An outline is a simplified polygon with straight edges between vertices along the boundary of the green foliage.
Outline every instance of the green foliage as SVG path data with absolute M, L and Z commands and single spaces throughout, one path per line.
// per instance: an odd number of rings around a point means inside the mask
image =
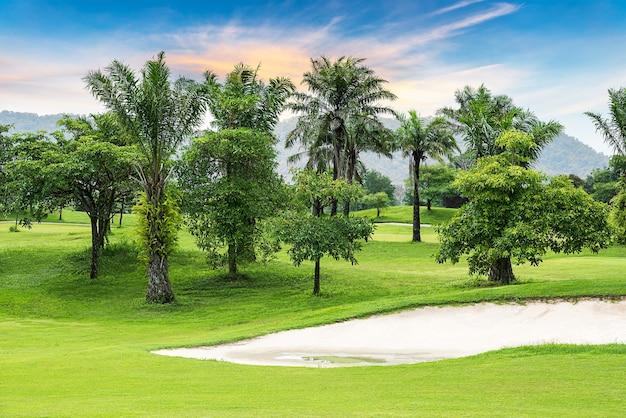
M 441 246 L 436 256 L 438 262 L 449 260 L 455 263 L 466 253 L 470 274 L 486 274 L 492 272 L 498 260 L 513 259 L 517 265 L 529 261 L 531 265 L 538 265 L 547 251 L 570 253 L 580 252 L 585 247 L 595 252 L 608 245 L 610 239 L 606 206 L 593 200 L 587 193 L 574 187 L 567 177 L 555 177 L 547 184 L 543 184 L 545 178 L 542 174 L 511 163 L 505 155 L 479 158 L 473 169 L 459 174 L 455 184 L 471 201 L 462 207 L 450 223 L 437 229 L 440 236 Z
M 611 210 L 609 220 L 614 228 L 619 243 L 626 244 L 626 178 L 624 176 L 619 183 L 620 187 L 619 191 L 611 201 Z
M 389 205 L 390 201 L 388 195 L 384 192 L 379 192 L 372 194 L 367 194 L 361 198 L 361 202 L 367 207 L 372 207 L 376 208 L 377 212 L 377 217 L 379 217 L 381 210 Z
M 367 194 L 375 194 L 379 192 L 384 192 L 387 194 L 389 201 L 391 205 L 396 205 L 395 190 L 395 186 L 391 183 L 391 179 L 387 176 L 386 176 L 375 170 L 367 170 L 363 178 L 362 183 L 363 187 Z
M 420 196 L 423 202 L 428 206 L 432 206 L 445 207 L 447 202 L 455 197 L 460 198 L 459 191 L 452 185 L 456 176 L 457 170 L 451 167 L 444 165 L 433 165 L 429 166 L 424 166 L 421 170 L 419 188 Z M 411 177 L 405 181 L 406 188 L 406 192 L 403 200 L 406 205 L 412 205 L 413 199 L 413 183 Z
M 320 214 L 322 208 L 329 206 L 335 201 L 354 201 L 364 194 L 362 187 L 356 184 L 352 184 L 340 179 L 333 179 L 333 173 L 326 171 L 321 173 L 311 169 L 306 170 L 295 170 L 293 178 L 295 184 L 295 197 L 297 202 L 307 208 L 313 208 L 313 215 Z
M 183 219 L 176 201 L 167 192 L 165 199 L 156 206 L 143 192 L 139 194 L 137 202 L 132 211 L 137 214 L 137 232 L 139 239 L 139 244 L 142 249 L 142 258 L 146 260 L 154 253 L 162 258 L 168 257 L 176 247 L 178 239 L 178 232 L 182 224 Z
M 619 181 L 621 177 L 626 171 L 626 157 L 621 155 L 616 154 L 611 157 L 609 161 L 608 167 L 600 169 L 594 169 L 587 177 L 583 186 L 584 189 L 593 196 L 595 200 L 608 203 L 616 196 L 620 189 Z
M 245 128 L 215 132 L 207 132 L 205 136 L 195 139 L 183 156 L 178 171 L 178 179 L 183 199 L 183 207 L 187 216 L 186 222 L 191 233 L 196 237 L 198 246 L 206 252 L 208 261 L 215 267 L 228 263 L 232 274 L 236 274 L 236 264 L 257 260 L 257 254 L 267 260 L 276 249 L 264 234 L 262 220 L 275 215 L 288 201 L 284 184 L 275 171 L 276 163 L 273 137 L 266 133 Z
M 284 218 L 275 220 L 276 235 L 280 240 L 290 245 L 288 253 L 295 266 L 299 266 L 304 261 L 318 261 L 326 255 L 337 260 L 342 259 L 357 264 L 355 253 L 362 248 L 362 241 L 370 238 L 374 229 L 372 223 L 366 218 L 357 218 L 340 216 L 326 217 L 305 216 L 295 213 L 287 213 Z

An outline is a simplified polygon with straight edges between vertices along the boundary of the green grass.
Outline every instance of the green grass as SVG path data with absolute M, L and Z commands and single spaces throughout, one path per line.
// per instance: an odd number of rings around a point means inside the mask
M 509 287 L 476 287 L 467 275 L 467 265 L 436 264 L 432 257 L 437 245 L 433 228 L 423 228 L 424 243 L 410 243 L 411 227 L 379 224 L 374 237 L 357 256 L 359 265 L 322 259 L 322 297 L 311 297 L 313 265 L 291 266 L 284 252 L 270 265 L 244 268 L 247 280 L 228 281 L 223 273 L 210 270 L 188 234 L 181 233 L 181 249 L 170 259 L 170 275 L 178 303 L 168 306 L 144 304 L 146 278 L 132 244 L 132 227 L 113 228 L 112 246 L 104 252 L 99 280 L 88 280 L 89 226 L 73 224 L 34 224 L 33 229 L 11 234 L 5 227 L 0 232 L 0 416 L 478 416 L 622 416 L 626 387 L 626 345 L 580 346 L 554 345 L 509 349 L 461 359 L 402 366 L 313 369 L 247 366 L 152 355 L 152 349 L 220 343 L 282 330 L 332 322 L 429 304 L 456 304 L 490 300 L 498 301 L 549 297 L 620 296 L 625 294 L 626 247 L 615 246 L 597 255 L 586 253 L 574 256 L 550 255 L 540 267 L 513 267 L 521 282 Z M 125 225 L 133 224 L 131 216 L 125 218 Z
M 382 210 L 380 218 L 376 216 L 376 209 L 370 209 L 354 212 L 353 216 L 366 216 L 370 218 L 375 222 L 380 223 L 403 223 L 412 224 L 413 220 L 413 206 L 391 206 Z M 433 207 L 430 211 L 425 207 L 420 207 L 420 219 L 422 224 L 430 224 L 435 225 L 444 223 L 449 221 L 456 212 L 456 209 Z

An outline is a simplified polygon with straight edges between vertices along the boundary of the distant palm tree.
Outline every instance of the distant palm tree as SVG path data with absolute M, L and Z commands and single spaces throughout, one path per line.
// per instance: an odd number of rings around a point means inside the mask
M 295 129 L 288 136 L 288 146 L 299 142 L 310 151 L 307 153 L 319 163 L 325 159 L 327 148 L 332 149 L 332 159 L 333 179 L 344 178 L 350 180 L 354 177 L 355 157 L 362 148 L 364 136 L 355 136 L 350 127 L 366 124 L 373 127 L 379 124 L 377 117 L 382 114 L 396 115 L 393 110 L 380 104 L 384 100 L 394 100 L 396 96 L 384 88 L 385 80 L 375 76 L 374 71 L 362 64 L 364 59 L 348 57 L 342 57 L 334 62 L 325 57 L 311 60 L 312 70 L 304 74 L 302 83 L 307 85 L 308 93 L 295 93 L 293 102 L 289 105 L 290 109 L 300 115 Z M 331 211 L 332 216 L 336 213 L 337 205 L 334 201 Z
M 203 120 L 206 109 L 206 98 L 194 81 L 184 78 L 171 82 L 169 69 L 166 64 L 164 52 L 160 52 L 155 59 L 146 62 L 139 77 L 127 66 L 115 60 L 102 71 L 89 71 L 84 80 L 92 94 L 104 104 L 117 118 L 125 132 L 138 147 L 143 157 L 137 162 L 137 178 L 145 193 L 146 221 L 146 239 L 148 262 L 148 287 L 146 299 L 150 302 L 169 303 L 175 299 L 169 279 L 168 266 L 168 256 L 172 249 L 176 231 L 172 226 L 173 217 L 166 216 L 173 208 L 167 196 L 166 191 L 172 165 L 171 160 L 182 141 L 192 135 Z
M 415 110 L 410 110 L 408 118 L 402 115 L 399 118 L 402 124 L 396 132 L 397 140 L 397 146 L 403 153 L 404 157 L 409 157 L 413 187 L 413 232 L 412 241 L 417 242 L 421 241 L 419 184 L 420 180 L 420 164 L 429 157 L 437 160 L 443 163 L 443 157 L 451 157 L 454 151 L 458 151 L 453 129 L 451 123 L 442 116 L 438 117 L 427 123 L 419 117 Z
M 600 114 L 591 112 L 585 112 L 586 115 L 590 117 L 596 126 L 596 130 L 602 134 L 606 143 L 613 148 L 616 154 L 626 156 L 626 88 L 621 88 L 617 89 L 608 89 L 609 99 L 609 103 L 610 119 L 603 118 Z

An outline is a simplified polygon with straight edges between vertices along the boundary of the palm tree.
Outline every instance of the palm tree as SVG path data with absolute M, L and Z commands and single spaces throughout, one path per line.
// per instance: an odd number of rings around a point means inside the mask
M 421 242 L 419 185 L 420 179 L 420 164 L 429 157 L 433 158 L 443 163 L 443 157 L 452 157 L 453 151 L 458 150 L 451 123 L 442 116 L 437 117 L 428 123 L 421 119 L 415 110 L 410 110 L 408 118 L 404 116 L 399 117 L 402 124 L 397 131 L 397 146 L 403 153 L 404 157 L 409 157 L 412 176 L 413 190 L 413 231 L 412 242 Z
M 169 279 L 168 266 L 168 257 L 176 240 L 178 216 L 173 203 L 166 192 L 172 164 L 171 160 L 183 140 L 191 136 L 202 122 L 206 109 L 206 99 L 194 81 L 180 77 L 174 82 L 170 82 L 170 72 L 165 62 L 165 54 L 161 51 L 155 59 L 146 62 L 139 77 L 127 66 L 116 59 L 102 71 L 89 71 L 84 80 L 92 94 L 104 104 L 106 108 L 116 115 L 123 129 L 137 146 L 142 156 L 136 165 L 137 179 L 145 194 L 142 203 L 145 215 L 144 239 L 146 244 L 148 263 L 148 286 L 146 298 L 148 302 L 169 303 L 175 299 Z
M 248 128 L 262 131 L 269 134 L 273 134 L 273 130 L 284 107 L 286 101 L 295 90 L 295 86 L 288 78 L 282 77 L 271 78 L 267 84 L 257 77 L 260 66 L 254 67 L 240 63 L 226 76 L 224 83 L 220 84 L 215 73 L 209 71 L 205 72 L 204 90 L 207 94 L 209 110 L 215 118 L 213 124 L 218 130 L 242 128 Z
M 585 112 L 586 115 L 590 117 L 596 126 L 596 130 L 601 132 L 606 143 L 611 146 L 617 155 L 626 156 L 626 88 L 608 89 L 609 99 L 610 120 L 603 118 L 600 114 L 591 112 Z M 615 227 L 620 242 L 626 241 L 626 173 L 623 172 L 619 183 L 620 187 L 618 193 L 611 201 L 612 208 L 610 217 Z
M 288 107 L 300 116 L 297 126 L 289 135 L 289 144 L 299 142 L 307 148 L 321 150 L 328 145 L 332 150 L 333 179 L 344 178 L 349 179 L 355 175 L 349 166 L 355 166 L 354 159 L 348 157 L 348 153 L 361 149 L 361 138 L 355 135 L 351 135 L 350 126 L 361 124 L 379 123 L 377 116 L 383 114 L 395 115 L 394 110 L 379 103 L 384 100 L 394 100 L 396 96 L 384 88 L 385 80 L 375 76 L 374 71 L 362 64 L 364 59 L 348 57 L 342 57 L 333 62 L 324 56 L 318 59 L 311 59 L 312 70 L 304 74 L 302 83 L 307 85 L 308 93 L 299 92 L 294 94 L 294 100 Z M 333 202 L 331 216 L 337 213 L 337 203 Z M 318 154 L 314 151 L 311 155 Z
M 604 119 L 601 114 L 590 112 L 585 112 L 586 115 L 590 117 L 596 126 L 596 130 L 602 134 L 606 143 L 613 148 L 616 154 L 626 156 L 626 88 L 621 88 L 617 89 L 608 89 L 609 99 L 609 103 L 610 119 Z
M 470 152 L 476 159 L 484 156 L 501 154 L 505 150 L 495 143 L 502 132 L 512 129 L 531 134 L 536 145 L 526 151 L 524 156 L 529 164 L 536 160 L 545 146 L 555 137 L 561 133 L 563 129 L 562 125 L 556 121 L 542 122 L 529 110 L 525 110 L 514 105 L 511 98 L 505 95 L 492 95 L 491 91 L 482 85 L 477 89 L 467 86 L 455 92 L 455 100 L 459 107 L 455 109 L 447 107 L 438 111 L 448 118 L 453 124 L 456 133 L 461 134 Z

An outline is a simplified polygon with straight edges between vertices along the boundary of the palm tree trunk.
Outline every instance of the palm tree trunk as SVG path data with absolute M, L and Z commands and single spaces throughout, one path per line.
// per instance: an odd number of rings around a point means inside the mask
M 148 285 L 146 299 L 148 303 L 170 303 L 174 301 L 174 296 L 169 279 L 168 268 L 168 261 L 167 256 L 161 256 L 158 254 L 150 254 L 148 266 Z
M 421 242 L 421 229 L 420 206 L 419 187 L 419 183 L 420 175 L 419 174 L 421 158 L 417 153 L 413 153 L 413 221 L 413 231 L 412 242 Z

